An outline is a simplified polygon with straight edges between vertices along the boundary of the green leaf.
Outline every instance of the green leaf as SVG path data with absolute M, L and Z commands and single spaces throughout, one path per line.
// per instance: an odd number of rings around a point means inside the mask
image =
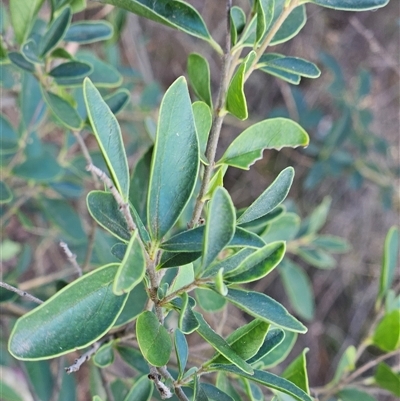
M 202 256 L 202 265 L 201 269 L 203 270 L 211 264 L 222 250 L 229 244 L 235 232 L 235 210 L 231 199 L 227 190 L 222 187 L 218 187 L 211 198 L 209 205 L 207 220 L 204 232 Z
M 209 312 L 213 312 L 220 311 L 226 305 L 226 301 L 224 297 L 217 293 L 213 291 L 206 288 L 196 288 L 195 291 L 196 299 L 199 305 L 204 311 Z
M 18 147 L 18 136 L 13 127 L 9 121 L 4 115 L 0 114 L 0 133 L 1 131 L 0 140 L 0 154 L 14 153 Z
M 57 45 L 63 38 L 71 21 L 72 15 L 70 7 L 66 7 L 53 21 L 44 35 L 41 39 L 39 45 L 38 51 L 40 56 L 45 56 L 49 52 L 54 49 Z
M 135 381 L 133 386 L 123 401 L 150 401 L 151 399 L 154 387 L 153 384 L 146 374 Z
M 296 85 L 300 84 L 301 79 L 300 75 L 294 74 L 272 66 L 267 65 L 265 66 L 260 67 L 260 71 L 267 73 L 278 78 L 291 84 Z
M 241 120 L 247 119 L 248 115 L 247 104 L 244 91 L 245 76 L 246 70 L 246 64 L 250 57 L 252 53 L 248 53 L 250 54 L 243 60 L 232 79 L 228 88 L 226 99 L 226 108 L 231 114 L 235 116 Z
M 281 344 L 285 336 L 285 332 L 280 329 L 275 328 L 268 330 L 267 334 L 261 346 L 255 355 L 246 362 L 253 365 L 257 362 L 262 359 L 272 351 L 280 344 Z
M 27 2 L 24 0 L 10 0 L 9 5 L 10 9 L 11 21 L 13 28 L 15 37 L 18 43 L 22 44 L 26 39 L 30 31 L 35 18 L 34 18 L 43 0 L 34 0 Z
M 199 140 L 200 156 L 203 163 L 208 164 L 207 160 L 205 156 L 206 147 L 208 138 L 212 124 L 212 116 L 210 108 L 206 103 L 199 101 L 193 103 L 192 107 L 193 109 L 193 114 L 195 122 L 197 134 Z
M 389 391 L 395 395 L 395 396 L 400 397 L 400 374 L 394 372 L 386 363 L 382 362 L 378 365 L 374 378 L 378 386 Z
M 93 358 L 93 361 L 95 365 L 102 368 L 106 367 L 110 365 L 114 362 L 114 356 L 113 343 L 114 342 L 110 341 L 101 346 L 95 354 Z
M 374 9 L 385 6 L 390 0 L 359 0 L 356 2 L 353 0 L 309 0 L 310 2 L 321 6 L 340 10 L 355 11 L 361 11 Z
M 147 209 L 147 219 L 151 237 L 158 242 L 173 226 L 185 208 L 193 192 L 196 183 L 199 166 L 199 150 L 191 103 L 185 78 L 181 77 L 172 84 L 165 94 L 161 104 L 157 132 L 152 161 Z
M 167 252 L 163 251 L 160 262 L 156 269 L 172 267 L 178 267 L 192 262 L 196 260 L 201 257 L 201 252 L 189 252 L 181 253 Z
M 287 310 L 278 302 L 264 294 L 256 292 L 230 288 L 226 297 L 229 301 L 252 316 L 259 318 L 278 327 L 291 331 L 303 333 L 307 332 L 307 328 L 295 318 L 289 314 Z
M 144 286 L 142 282 L 136 286 L 130 292 L 124 307 L 118 317 L 118 318 L 114 324 L 114 328 L 122 326 L 129 322 L 134 320 L 144 309 L 145 305 L 148 300 L 148 295 Z
M 118 113 L 126 106 L 130 99 L 130 94 L 128 90 L 124 89 L 120 89 L 110 95 L 104 97 L 104 100 L 114 115 Z
M 8 203 L 13 199 L 13 195 L 9 187 L 4 181 L 0 181 L 0 204 L 3 204 Z
M 180 293 L 180 297 L 172 301 L 173 302 L 180 301 L 181 304 L 180 311 L 178 326 L 181 331 L 186 334 L 189 334 L 196 330 L 199 326 L 199 322 L 198 322 L 194 313 L 192 309 L 195 305 L 194 299 L 188 296 L 186 292 Z
M 47 105 L 50 109 L 58 121 L 65 126 L 70 129 L 75 130 L 80 130 L 83 126 L 84 123 L 80 116 L 75 108 L 71 106 L 69 102 L 55 94 L 44 90 L 42 86 L 42 95 Z
M 90 79 L 86 78 L 84 82 L 84 97 L 89 119 L 92 126 L 93 132 L 98 142 L 109 171 L 118 191 L 126 203 L 128 201 L 129 189 L 129 173 L 127 160 L 121 132 L 119 125 L 115 117 Z
M 257 20 L 256 37 L 256 42 L 260 41 L 269 27 L 272 21 L 274 16 L 275 0 L 257 0 L 256 3 Z
M 30 362 L 26 361 L 22 365 L 26 374 L 27 379 L 31 383 L 33 388 L 33 392 L 40 400 L 44 400 L 46 401 L 51 399 L 52 390 L 54 383 L 50 367 L 50 363 L 47 361 L 40 361 Z
M 121 357 L 123 361 L 133 368 L 138 372 L 148 374 L 149 370 L 149 367 L 141 352 L 135 348 L 133 348 L 126 346 L 118 345 L 117 350 Z
M 285 379 L 268 372 L 260 370 L 254 370 L 254 374 L 248 374 L 242 371 L 234 366 L 226 365 L 215 365 L 216 369 L 235 374 L 246 378 L 250 380 L 261 384 L 269 388 L 275 389 L 280 391 L 293 397 L 297 400 L 302 401 L 313 401 L 311 397 L 301 389 L 291 382 Z
M 251 358 L 256 355 L 260 348 L 263 344 L 270 326 L 269 324 L 259 319 L 255 319 L 249 323 L 237 329 L 225 339 L 228 344 L 243 360 L 247 361 Z M 214 364 L 227 364 L 231 363 L 223 356 L 218 354 L 210 360 L 207 364 L 213 363 Z
M 189 81 L 197 97 L 202 100 L 212 109 L 212 103 L 210 81 L 210 70 L 209 65 L 207 60 L 199 54 L 193 53 L 188 56 L 187 69 L 188 73 Z
M 289 241 L 294 239 L 299 230 L 300 224 L 300 218 L 297 214 L 293 213 L 285 213 L 275 220 L 268 225 L 265 231 L 260 237 L 267 243 L 280 240 L 285 241 Z
M 267 214 L 277 207 L 286 197 L 292 184 L 294 175 L 294 170 L 292 167 L 288 167 L 282 171 L 275 180 L 240 216 L 237 221 L 237 224 L 243 224 L 257 219 Z
M 320 205 L 317 206 L 311 214 L 306 221 L 306 230 L 307 234 L 315 234 L 325 225 L 331 204 L 332 200 L 331 198 L 327 196 L 323 200 Z
M 59 84 L 67 84 L 69 79 L 83 78 L 89 74 L 93 69 L 91 65 L 77 61 L 68 61 L 70 62 L 63 63 L 52 69 L 48 74 L 57 80 L 55 81 Z
M 253 373 L 253 369 L 229 346 L 227 342 L 214 331 L 208 324 L 200 313 L 195 312 L 196 318 L 200 324 L 196 330 L 200 336 L 204 338 L 208 343 L 229 361 L 239 368 L 238 370 L 251 374 Z
M 389 230 L 386 236 L 384 246 L 382 261 L 379 290 L 378 296 L 378 300 L 382 300 L 383 298 L 390 288 L 393 282 L 394 277 L 397 263 L 398 256 L 399 242 L 399 232 L 398 227 L 392 226 Z
M 198 252 L 202 250 L 205 226 L 201 226 L 182 232 L 172 237 L 168 240 L 160 244 L 160 248 L 172 252 Z M 231 241 L 228 246 L 231 247 L 246 247 L 259 248 L 265 245 L 261 238 L 254 234 L 237 226 L 235 233 Z
M 175 28 L 209 42 L 213 45 L 219 47 L 212 39 L 203 20 L 198 12 L 189 4 L 173 0 L 159 0 L 156 2 L 149 0 L 100 0 L 101 3 L 111 4 L 129 11 L 138 15 L 173 28 Z
M 201 387 L 208 398 L 209 400 L 218 401 L 234 401 L 233 398 L 218 388 L 208 383 L 200 383 Z
M 290 381 L 296 385 L 308 394 L 310 393 L 307 372 L 307 367 L 306 354 L 309 349 L 305 348 L 299 356 L 293 360 L 287 368 L 282 372 L 282 377 Z
M 38 55 L 38 51 L 37 44 L 33 39 L 29 39 L 24 43 L 21 48 L 21 52 L 26 59 L 30 62 L 33 63 L 42 64 L 42 62 L 39 58 Z
M 283 147 L 288 146 L 288 147 L 307 146 L 309 141 L 308 135 L 298 124 L 291 120 L 283 118 L 275 118 L 262 121 L 251 126 L 241 133 L 230 145 L 216 165 L 227 164 L 239 168 L 248 170 L 251 165 L 262 157 L 262 153 L 264 149 L 274 149 L 279 150 Z
M 315 267 L 322 269 L 332 269 L 336 266 L 336 262 L 334 258 L 328 253 L 322 250 L 317 248 L 304 247 L 300 247 L 296 249 L 296 254 L 306 262 Z
M 236 44 L 238 36 L 241 34 L 246 23 L 246 16 L 244 12 L 241 8 L 237 6 L 233 6 L 230 11 L 230 24 L 231 42 L 232 46 Z
M 395 350 L 400 347 L 400 308 L 385 315 L 378 325 L 374 333 L 372 341 L 374 345 L 378 346 L 382 350 L 388 352 Z
M 29 72 L 34 72 L 35 68 L 34 64 L 29 61 L 20 53 L 15 51 L 12 51 L 8 53 L 8 57 L 13 64 L 22 69 Z
M 88 44 L 109 39 L 113 36 L 113 26 L 107 21 L 102 20 L 100 21 L 89 21 L 77 22 L 70 25 L 64 37 L 64 41 L 71 42 L 76 42 L 82 44 Z
M 131 239 L 131 234 L 127 226 L 125 219 L 120 211 L 117 203 L 111 193 L 100 191 L 91 191 L 87 196 L 87 206 L 90 214 L 97 222 L 101 226 L 113 235 L 123 241 L 127 242 Z
M 128 296 L 115 296 L 111 289 L 117 266 L 116 264 L 109 264 L 95 270 L 72 282 L 48 300 L 39 306 L 18 319 L 12 331 L 9 342 L 9 352 L 18 359 L 27 360 L 36 360 L 52 358 L 79 349 L 87 347 L 105 334 L 112 327 L 123 307 Z
M 177 358 L 179 373 L 179 377 L 182 377 L 183 374 L 187 363 L 189 352 L 188 346 L 185 335 L 177 328 L 175 330 L 174 341 L 175 351 Z
M 332 385 L 337 383 L 342 379 L 343 375 L 354 370 L 355 369 L 356 355 L 356 350 L 354 346 L 349 346 L 345 351 L 341 357 L 341 358 L 336 369 L 334 377 L 331 383 Z
M 45 151 L 41 156 L 37 157 L 31 157 L 21 164 L 17 165 L 12 171 L 12 173 L 27 180 L 31 180 L 38 183 L 41 182 L 47 184 L 56 180 L 60 177 L 63 172 L 62 167 L 58 163 L 55 157 L 50 153 Z
M 164 366 L 169 360 L 172 349 L 172 341 L 166 328 L 160 324 L 155 314 L 149 311 L 145 311 L 137 318 L 136 329 L 136 334 L 139 347 L 144 357 L 148 362 L 150 364 L 154 366 Z
M 351 248 L 350 244 L 343 238 L 337 236 L 329 235 L 319 235 L 310 243 L 313 245 L 329 252 L 334 253 L 344 253 L 348 252 Z
M 375 398 L 366 392 L 360 390 L 356 388 L 352 388 L 351 387 L 343 389 L 337 393 L 337 395 L 341 401 L 377 401 L 376 398 Z
M 121 295 L 124 293 L 129 292 L 137 285 L 141 282 L 145 274 L 146 262 L 142 247 L 137 237 L 137 232 L 131 238 L 128 244 L 125 255 L 117 271 L 113 286 L 113 291 L 115 295 Z
M 224 275 L 225 282 L 236 284 L 252 282 L 263 278 L 279 264 L 284 256 L 286 248 L 285 242 L 274 242 L 264 246 L 264 247 L 257 250 L 246 258 L 236 269 Z
M 311 282 L 308 276 L 301 267 L 286 258 L 285 258 L 279 266 L 278 269 L 281 276 L 284 287 L 292 308 L 301 318 L 308 320 L 312 320 L 315 312 L 315 304 L 313 291 Z

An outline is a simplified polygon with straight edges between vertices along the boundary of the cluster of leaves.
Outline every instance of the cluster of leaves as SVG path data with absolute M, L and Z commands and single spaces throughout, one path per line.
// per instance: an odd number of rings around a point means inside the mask
M 311 401 L 304 350 L 279 377 L 267 370 L 285 359 L 299 334 L 308 330 L 277 301 L 262 293 L 246 289 L 243 285 L 262 279 L 278 266 L 294 310 L 307 320 L 313 317 L 313 301 L 307 276 L 294 262 L 284 258 L 286 249 L 316 267 L 331 268 L 335 263 L 328 252 L 344 251 L 347 245 L 338 238 L 318 235 L 330 207 L 327 199 L 304 221 L 283 203 L 291 187 L 295 171 L 290 166 L 246 209 L 237 211 L 222 181 L 229 166 L 247 170 L 266 150 L 308 145 L 308 135 L 299 124 L 285 118 L 271 118 L 248 127 L 230 144 L 218 161 L 214 157 L 223 116 L 228 113 L 245 120 L 249 114 L 243 88 L 248 76 L 257 69 L 296 84 L 303 77 L 317 78 L 320 70 L 308 60 L 264 52 L 269 45 L 281 43 L 294 37 L 306 22 L 305 1 L 261 0 L 253 2 L 249 19 L 240 7 L 230 9 L 230 34 L 225 53 L 213 39 L 199 13 L 186 2 L 109 0 L 103 1 L 207 41 L 225 60 L 222 89 L 213 107 L 208 61 L 198 53 L 188 57 L 188 79 L 199 101 L 191 102 L 186 78 L 180 77 L 171 85 L 162 98 L 155 131 L 149 121 L 146 151 L 132 170 L 128 162 L 129 147 L 124 146 L 120 125 L 115 116 L 130 100 L 126 89 L 113 90 L 123 81 L 119 71 L 87 50 L 72 55 L 61 45 L 72 41 L 81 45 L 112 38 L 114 26 L 104 21 L 71 23 L 73 13 L 83 9 L 84 1 L 52 1 L 48 23 L 37 16 L 43 2 L 10 0 L 10 15 L 16 43 L 1 42 L 2 84 L 11 91 L 20 83 L 20 123 L 16 130 L 5 116 L 1 116 L 1 162 L 5 171 L 2 185 L 2 223 L 14 215 L 28 232 L 36 228 L 32 215 L 56 227 L 84 263 L 85 274 L 51 295 L 44 303 L 21 316 L 15 323 L 9 339 L 9 353 L 22 361 L 41 399 L 50 399 L 51 377 L 47 360 L 86 347 L 96 366 L 103 368 L 113 363 L 115 352 L 140 374 L 131 381 L 114 380 L 105 396 L 98 370 L 92 367 L 92 395 L 94 399 L 149 400 L 155 387 L 162 398 L 170 398 L 170 386 L 179 399 L 210 400 L 264 399 L 262 385 L 270 389 L 276 398 Z M 255 319 L 224 338 L 209 325 L 201 312 L 222 310 L 229 302 Z M 186 336 L 196 331 L 214 350 L 214 355 L 199 366 L 188 366 L 189 352 Z M 99 187 L 86 195 L 87 208 L 92 218 L 90 235 L 70 200 L 80 198 L 89 179 Z M 383 6 L 387 1 L 312 0 L 316 5 L 358 10 Z M 374 343 L 386 352 L 399 347 L 380 333 L 395 320 L 385 316 L 374 334 Z M 30 262 L 30 249 L 24 246 L 17 269 L 4 276 L 6 281 L 15 284 Z M 399 300 L 389 290 L 393 275 L 392 261 L 385 270 L 379 303 L 391 293 L 391 309 Z M 85 131 L 92 131 L 101 152 L 88 151 L 82 137 Z M 62 140 L 51 142 L 43 140 L 54 124 L 61 128 Z M 71 379 L 64 379 L 59 399 L 71 397 Z M 10 240 L 3 246 L 12 257 L 22 249 Z M 71 147 L 79 147 L 83 154 L 68 158 Z M 34 378 L 35 372 L 48 377 L 44 385 Z M 21 399 L 12 388 L 5 399 Z M 214 385 L 202 378 L 216 372 Z M 252 49 L 243 59 L 240 54 L 247 46 Z M 204 207 L 205 224 L 198 223 Z M 3 300 L 10 301 L 10 293 L 2 293 Z M 174 349 L 176 365 L 169 360 Z M 23 204 L 29 205 L 28 213 L 21 210 Z M 173 340 L 167 328 L 174 328 Z M 74 371 L 79 359 L 68 370 Z M 14 65 L 21 69 L 16 77 Z

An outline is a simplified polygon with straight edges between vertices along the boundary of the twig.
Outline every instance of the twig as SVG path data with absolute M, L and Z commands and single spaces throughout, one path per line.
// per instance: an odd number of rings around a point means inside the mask
M 67 244 L 68 243 L 62 242 L 59 243 L 60 246 L 63 250 L 68 260 L 73 266 L 76 270 L 79 276 L 82 276 L 82 269 L 79 265 L 76 260 L 77 255 L 72 253 L 69 248 Z
M 0 287 L 6 288 L 7 290 L 12 291 L 16 293 L 22 297 L 25 297 L 31 301 L 35 302 L 36 303 L 41 304 L 44 302 L 43 301 L 26 292 L 26 291 L 21 290 L 6 283 L 0 281 Z
M 186 292 L 187 293 L 205 283 L 212 281 L 213 280 L 205 279 L 197 279 L 183 287 L 177 290 L 166 296 L 161 300 L 159 301 L 158 305 L 163 305 L 167 303 L 177 297 L 182 293 Z
M 121 212 L 127 224 L 129 231 L 133 231 L 137 228 L 130 213 L 129 207 L 129 203 L 123 201 L 121 196 L 110 178 L 100 169 L 91 163 L 86 167 L 87 171 L 92 172 L 98 176 L 104 183 L 108 188 L 116 201 Z
M 222 69 L 221 74 L 221 78 L 214 115 L 212 126 L 208 140 L 205 154 L 208 161 L 208 163 L 205 167 L 201 187 L 196 202 L 192 217 L 187 227 L 192 228 L 198 224 L 204 205 L 204 198 L 207 192 L 210 180 L 214 169 L 215 157 L 218 143 L 223 121 L 226 114 L 225 105 L 227 90 L 231 78 L 231 74 L 229 74 L 232 57 L 230 50 L 231 48 L 230 21 L 230 13 L 232 6 L 232 0 L 227 0 L 226 5 L 226 27 L 225 44 Z
M 102 383 L 103 386 L 106 393 L 107 399 L 107 401 L 115 401 L 113 394 L 111 391 L 110 386 L 110 382 L 107 378 L 105 372 L 105 370 L 100 368 L 99 371 Z
M 180 385 L 176 385 L 175 379 L 173 377 L 169 372 L 165 366 L 157 368 L 158 372 L 166 379 L 172 380 L 174 384 L 174 390 L 176 395 L 179 400 L 184 401 L 189 401 L 189 400 L 183 391 Z
M 65 368 L 66 373 L 69 374 L 73 372 L 77 372 L 83 364 L 84 363 L 89 360 L 94 353 L 98 350 L 103 343 L 105 341 L 99 341 L 94 343 L 90 349 L 79 357 L 79 358 L 75 360 L 73 364 L 68 367 Z
M 155 367 L 151 366 L 150 369 L 150 373 L 148 376 L 149 380 L 152 380 L 162 399 L 166 399 L 171 398 L 173 394 L 171 392 L 168 386 L 165 385 L 161 380 L 161 376 L 158 371 Z

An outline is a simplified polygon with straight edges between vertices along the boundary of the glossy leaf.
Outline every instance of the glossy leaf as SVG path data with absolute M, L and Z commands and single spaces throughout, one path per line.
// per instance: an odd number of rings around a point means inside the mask
M 260 370 L 255 370 L 253 375 L 245 373 L 236 367 L 231 365 L 215 365 L 216 369 L 235 374 L 241 376 L 270 388 L 280 391 L 291 396 L 297 400 L 302 401 L 312 401 L 312 398 L 300 388 L 291 382 L 272 373 Z
M 180 266 L 185 265 L 194 261 L 201 257 L 201 252 L 187 252 L 181 253 L 167 252 L 163 251 L 160 262 L 157 268 L 179 267 Z
M 57 120 L 62 124 L 68 128 L 74 130 L 80 130 L 83 126 L 83 121 L 79 115 L 76 109 L 68 102 L 64 99 L 53 93 L 45 91 L 42 87 L 42 94 L 43 98 Z
M 116 264 L 109 264 L 93 271 L 81 277 L 65 287 L 51 298 L 17 320 L 10 337 L 9 344 L 9 352 L 18 359 L 29 360 L 35 360 L 46 359 L 65 354 L 76 349 L 84 348 L 91 344 L 101 337 L 112 327 L 123 307 L 128 296 L 115 296 L 111 290 L 117 266 Z
M 20 53 L 15 51 L 10 51 L 12 52 L 8 52 L 8 57 L 13 64 L 22 69 L 29 72 L 34 72 L 35 68 L 34 64 L 29 61 Z
M 30 31 L 36 14 L 42 2 L 41 0 L 34 0 L 27 2 L 24 0 L 10 0 L 9 4 L 10 10 L 11 21 L 13 28 L 15 37 L 18 43 L 22 44 L 25 40 Z
M 189 4 L 173 0 L 159 0 L 155 3 L 150 0 L 101 0 L 102 3 L 110 4 L 134 13 L 138 15 L 173 28 L 180 30 L 204 40 L 211 42 L 213 41 L 199 13 Z
M 189 54 L 187 65 L 187 69 L 190 83 L 197 97 L 202 100 L 212 109 L 212 103 L 210 81 L 210 70 L 209 65 L 207 59 L 196 53 Z
M 126 106 L 130 99 L 130 94 L 128 90 L 124 89 L 120 89 L 108 96 L 104 96 L 104 100 L 110 109 L 113 114 L 115 115 L 118 113 Z
M 374 9 L 385 6 L 390 0 L 356 0 L 358 1 L 350 0 L 308 0 L 311 2 L 317 4 L 321 6 L 340 10 L 355 11 L 373 10 Z
M 230 288 L 226 297 L 229 301 L 252 316 L 259 318 L 277 327 L 296 332 L 304 333 L 308 330 L 304 325 L 288 313 L 288 311 L 278 302 L 264 294 L 256 292 Z
M 257 43 L 263 37 L 266 31 L 269 27 L 272 21 L 274 14 L 275 0 L 257 0 L 256 3 L 257 20 L 256 39 Z
M 267 214 L 277 207 L 286 197 L 292 184 L 294 175 L 294 170 L 292 167 L 288 167 L 282 171 L 274 181 L 240 216 L 237 221 L 237 224 L 243 224 L 257 219 Z
M 204 232 L 202 256 L 202 271 L 214 261 L 218 255 L 231 240 L 235 232 L 235 210 L 231 199 L 227 190 L 221 187 L 217 188 L 212 197 L 209 204 L 207 221 Z
M 206 103 L 200 101 L 196 101 L 192 105 L 197 134 L 199 140 L 200 156 L 203 163 L 208 163 L 205 154 L 207 142 L 211 127 L 212 123 L 212 116 L 210 108 Z
M 109 39 L 113 36 L 113 26 L 106 21 L 102 20 L 100 21 L 89 21 L 77 22 L 70 25 L 64 37 L 64 41 L 71 42 L 76 42 L 82 44 L 87 44 Z
M 106 367 L 110 365 L 114 362 L 114 358 L 113 343 L 112 341 L 108 341 L 110 342 L 104 344 L 98 349 L 93 358 L 93 361 L 95 365 L 102 368 Z
M 199 323 L 192 309 L 192 303 L 194 307 L 194 303 L 194 299 L 188 296 L 186 292 L 180 293 L 180 298 L 175 299 L 174 301 L 180 300 L 181 302 L 180 312 L 178 326 L 181 331 L 186 334 L 189 334 L 196 330 L 199 326 Z
M 124 218 L 118 207 L 118 205 L 111 193 L 100 191 L 91 191 L 87 197 L 87 205 L 89 212 L 99 225 L 121 240 L 127 242 L 131 239 L 131 235 Z
M 136 329 L 136 334 L 139 347 L 145 359 L 153 366 L 164 366 L 169 360 L 172 349 L 172 341 L 166 328 L 160 324 L 155 314 L 149 311 L 145 311 L 137 318 Z
M 246 66 L 246 59 L 240 65 L 232 79 L 229 85 L 226 97 L 226 108 L 231 114 L 235 116 L 241 120 L 247 119 L 248 115 L 247 104 L 244 91 L 245 76 Z
M 144 309 L 145 305 L 148 300 L 148 295 L 144 286 L 143 282 L 136 286 L 130 292 L 124 307 L 118 317 L 114 324 L 113 328 L 120 327 L 125 324 L 134 320 Z
M 285 253 L 286 246 L 284 242 L 275 242 L 266 245 L 249 256 L 231 273 L 224 275 L 224 279 L 231 284 L 235 284 L 252 282 L 260 279 L 264 277 L 280 263 Z
M 58 81 L 60 78 L 60 82 L 68 82 L 68 79 L 82 78 L 89 74 L 92 70 L 92 66 L 88 64 L 77 61 L 68 61 L 70 62 L 63 63 L 54 68 L 50 71 L 48 75 L 49 75 L 56 79 L 57 83 L 59 83 Z
M 309 349 L 305 348 L 299 356 L 293 360 L 287 368 L 282 372 L 282 377 L 290 381 L 296 385 L 308 394 L 310 393 L 308 380 L 307 369 L 306 354 Z
M 21 52 L 26 59 L 30 62 L 33 63 L 42 64 L 42 60 L 39 60 L 37 43 L 32 39 L 28 39 L 22 46 L 21 48 Z
M 255 355 L 246 362 L 253 364 L 264 358 L 268 354 L 273 350 L 280 344 L 281 344 L 285 336 L 285 334 L 283 330 L 275 328 L 268 330 L 267 334 L 261 346 Z
M 66 7 L 53 21 L 39 43 L 39 48 L 38 50 L 41 57 L 45 56 L 49 52 L 56 47 L 58 43 L 62 40 L 71 21 L 72 15 L 70 7 Z
M 382 299 L 387 292 L 390 288 L 392 284 L 394 277 L 397 264 L 399 244 L 399 232 L 398 228 L 393 226 L 389 230 L 386 236 L 384 246 L 382 263 L 379 288 L 378 299 Z
M 304 319 L 309 320 L 313 319 L 315 311 L 315 304 L 312 286 L 312 284 L 308 276 L 302 268 L 288 259 L 285 258 L 278 268 L 284 287 L 292 308 L 298 315 Z
M 378 325 L 374 333 L 372 341 L 374 345 L 378 346 L 382 350 L 388 352 L 395 350 L 400 347 L 400 309 L 397 309 L 385 315 Z
M 383 362 L 379 363 L 375 373 L 374 378 L 378 386 L 389 391 L 395 395 L 395 396 L 400 397 L 400 375 L 398 372 L 394 372 L 390 367 L 390 366 Z
M 129 242 L 123 259 L 117 271 L 113 286 L 113 291 L 115 295 L 121 295 L 124 293 L 130 292 L 133 288 L 141 282 L 145 274 L 146 266 L 146 262 L 142 247 L 137 237 L 137 232 L 131 238 Z
M 187 362 L 189 353 L 188 345 L 184 334 L 177 328 L 178 329 L 175 329 L 174 337 L 174 341 L 175 351 L 177 358 L 179 373 L 180 377 L 182 376 L 186 367 Z
M 92 126 L 93 132 L 98 142 L 109 171 L 118 191 L 126 203 L 128 201 L 129 187 L 129 173 L 127 159 L 121 132 L 119 125 L 115 117 L 112 113 L 99 92 L 90 80 L 87 77 L 84 82 L 84 97 L 89 119 Z
M 191 103 L 185 78 L 181 77 L 172 84 L 165 94 L 161 104 L 157 132 L 152 161 L 147 209 L 147 219 L 151 237 L 158 242 L 173 226 L 183 211 L 191 196 L 197 179 L 199 164 L 199 150 Z
M 279 150 L 283 147 L 287 147 L 307 146 L 309 141 L 308 135 L 298 124 L 291 120 L 283 118 L 275 118 L 262 121 L 251 126 L 244 131 L 233 141 L 217 164 L 227 164 L 239 168 L 248 170 L 251 165 L 262 157 L 262 153 L 264 149 L 274 149 Z
M 196 318 L 200 325 L 196 330 L 200 336 L 204 338 L 209 344 L 228 360 L 236 366 L 238 367 L 238 370 L 251 374 L 253 373 L 253 369 L 228 345 L 228 343 L 213 330 L 204 319 L 202 315 L 196 312 L 195 313 Z
M 149 379 L 147 375 L 145 375 L 137 379 L 129 392 L 126 396 L 123 401 L 147 401 L 151 400 L 152 395 L 154 388 L 153 383 Z
M 226 339 L 226 341 L 229 345 L 243 360 L 247 361 L 255 355 L 263 344 L 269 328 L 269 324 L 259 319 L 256 319 L 245 325 L 240 327 L 230 334 Z M 216 355 L 210 362 L 214 364 L 229 364 L 230 362 L 224 357 L 220 355 Z

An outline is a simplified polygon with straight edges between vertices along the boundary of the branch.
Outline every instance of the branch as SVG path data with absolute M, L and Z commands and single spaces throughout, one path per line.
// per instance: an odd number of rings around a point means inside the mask
M 31 301 L 35 302 L 36 303 L 41 304 L 44 302 L 43 301 L 26 292 L 26 291 L 21 290 L 6 283 L 0 281 L 0 287 L 6 288 L 8 290 L 12 291 L 16 293 L 22 297 L 25 297 Z
M 161 367 L 157 368 L 158 372 L 166 379 L 172 380 L 174 384 L 174 390 L 176 395 L 179 400 L 184 401 L 189 401 L 189 400 L 185 394 L 182 389 L 179 385 L 176 385 L 176 383 L 174 379 L 167 369 L 166 367 Z
M 127 224 L 129 231 L 133 231 L 137 228 L 130 213 L 129 207 L 129 203 L 123 201 L 121 196 L 110 178 L 100 169 L 91 163 L 86 167 L 87 171 L 92 172 L 104 182 L 104 183 L 110 191 L 116 201 L 121 212 Z
M 82 276 L 82 269 L 79 265 L 76 260 L 77 255 L 72 253 L 69 248 L 66 242 L 60 242 L 59 245 L 63 250 L 68 260 L 73 266 L 76 270 L 79 276 Z
M 171 398 L 173 394 L 171 392 L 168 386 L 165 385 L 161 380 L 161 376 L 159 373 L 158 369 L 152 366 L 150 368 L 150 373 L 148 376 L 149 380 L 152 380 L 162 399 L 166 399 Z
M 94 343 L 90 349 L 79 357 L 79 358 L 75 360 L 73 364 L 68 367 L 65 368 L 66 373 L 69 374 L 73 372 L 77 372 L 83 364 L 84 363 L 89 360 L 94 353 L 98 350 L 103 343 L 105 341 L 99 341 Z

